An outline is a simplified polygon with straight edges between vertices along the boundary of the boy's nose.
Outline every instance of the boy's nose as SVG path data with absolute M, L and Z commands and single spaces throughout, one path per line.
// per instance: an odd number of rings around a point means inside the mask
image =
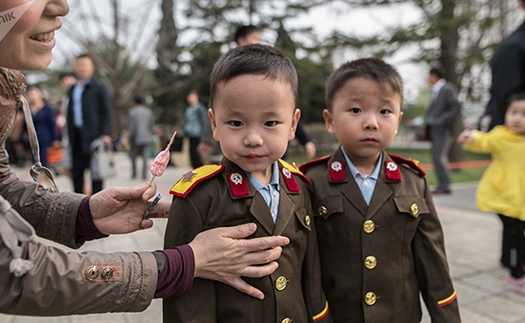
M 250 147 L 261 146 L 263 143 L 263 139 L 261 135 L 256 131 L 249 131 L 246 135 L 243 141 L 243 144 L 246 146 Z
M 377 130 L 378 126 L 377 117 L 373 115 L 368 115 L 367 117 L 366 115 L 363 125 L 363 127 L 368 130 Z

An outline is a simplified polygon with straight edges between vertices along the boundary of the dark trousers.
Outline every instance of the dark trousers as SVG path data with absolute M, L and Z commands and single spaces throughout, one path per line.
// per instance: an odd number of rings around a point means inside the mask
M 137 156 L 141 156 L 142 160 L 142 170 L 141 174 L 143 179 L 147 179 L 148 175 L 148 162 L 150 151 L 150 147 L 149 143 L 144 145 L 132 145 L 129 152 L 132 165 L 132 177 L 135 178 L 137 174 Z
M 71 145 L 72 163 L 72 174 L 74 190 L 77 193 L 83 193 L 84 187 L 84 171 L 90 167 L 90 163 L 91 155 L 84 155 L 82 148 L 82 131 L 75 129 L 75 135 L 72 139 Z M 92 194 L 94 194 L 102 190 L 103 186 L 103 181 L 99 180 L 91 180 Z
M 432 147 L 431 146 L 432 157 L 434 168 L 438 182 L 437 189 L 446 190 L 450 190 L 450 178 L 449 171 L 447 167 L 448 161 L 448 153 L 450 148 L 453 141 L 451 129 L 446 127 L 430 126 L 430 135 Z
M 190 159 L 192 167 L 192 168 L 196 168 L 202 166 L 203 164 L 201 157 L 197 150 L 197 148 L 200 142 L 200 138 L 190 137 L 188 137 L 190 145 L 189 148 Z
M 524 234 L 525 228 L 525 222 L 517 219 L 498 214 L 498 215 L 501 220 L 503 225 L 502 244 L 502 256 L 501 261 L 505 266 L 510 268 L 512 277 L 519 278 L 524 275 L 523 265 L 525 267 L 525 238 Z

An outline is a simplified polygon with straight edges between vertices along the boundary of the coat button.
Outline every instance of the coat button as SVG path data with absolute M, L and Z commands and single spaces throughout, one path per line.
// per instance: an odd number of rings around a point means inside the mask
M 290 323 L 293 321 L 289 318 L 285 318 L 280 322 L 283 323 Z
M 327 214 L 327 208 L 324 206 L 320 206 L 317 211 L 319 212 L 317 213 L 321 216 L 326 216 Z
M 413 215 L 417 215 L 419 211 L 418 205 L 415 203 L 413 203 L 410 207 L 411 212 Z
M 310 226 L 310 220 L 311 222 L 310 218 L 310 217 L 311 216 L 307 215 L 305 217 L 305 224 L 308 226 Z
M 285 289 L 287 285 L 287 281 L 286 277 L 282 276 L 281 276 L 279 277 L 278 277 L 275 283 L 275 288 L 280 291 L 284 290 Z
M 113 274 L 113 269 L 110 267 L 104 267 L 101 273 L 101 277 L 106 281 L 108 281 L 112 278 Z
M 366 220 L 363 225 L 363 228 L 364 232 L 368 233 L 372 233 L 375 229 L 375 225 L 374 221 L 370 220 Z
M 377 299 L 377 297 L 375 293 L 371 292 L 367 292 L 365 296 L 365 303 L 370 306 L 375 304 Z
M 99 273 L 98 267 L 96 266 L 91 266 L 87 268 L 85 272 L 86 278 L 90 281 L 94 281 L 98 277 Z
M 367 256 L 365 259 L 364 263 L 366 268 L 369 269 L 373 269 L 375 268 L 377 264 L 377 260 L 376 257 L 372 256 Z

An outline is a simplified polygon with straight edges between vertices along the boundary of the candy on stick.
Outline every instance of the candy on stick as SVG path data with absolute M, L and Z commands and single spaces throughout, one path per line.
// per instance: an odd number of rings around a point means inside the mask
M 161 176 L 164 172 L 169 162 L 170 158 L 170 148 L 173 141 L 177 132 L 175 131 L 172 136 L 166 148 L 157 155 L 154 160 L 151 167 L 151 174 L 153 175 L 148 185 L 149 188 L 153 182 L 154 178 L 157 176 Z

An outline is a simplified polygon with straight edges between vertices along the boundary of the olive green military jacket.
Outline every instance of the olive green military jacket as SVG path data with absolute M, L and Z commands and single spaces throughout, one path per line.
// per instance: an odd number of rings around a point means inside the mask
M 252 323 L 287 322 L 332 322 L 321 284 L 319 258 L 313 221 L 310 217 L 311 206 L 302 181 L 291 166 L 280 168 L 280 200 L 278 218 L 274 225 L 270 210 L 262 195 L 257 192 L 241 168 L 224 158 L 221 165 L 206 165 L 186 174 L 172 189 L 174 196 L 165 235 L 165 248 L 190 242 L 199 232 L 221 226 L 230 226 L 252 222 L 257 223 L 257 230 L 252 237 L 276 235 L 287 236 L 291 243 L 283 248 L 282 254 L 278 260 L 279 268 L 271 275 L 256 279 L 244 279 L 251 285 L 261 290 L 266 296 L 262 301 L 242 293 L 223 283 L 201 279 L 195 279 L 191 290 L 188 294 L 163 300 L 163 312 L 164 322 L 206 323 L 211 322 L 235 323 L 240 322 Z
M 157 264 L 152 253 L 116 253 L 108 254 L 93 252 L 78 253 L 66 248 L 58 248 L 41 239 L 35 238 L 25 242 L 14 241 L 14 245 L 20 244 L 21 259 L 32 262 L 33 268 L 17 278 L 9 269 L 14 255 L 8 244 L 13 244 L 12 238 L 16 239 L 18 216 L 14 212 L 1 209 L 0 214 L 0 301 L 0 312 L 13 314 L 47 316 L 120 311 L 142 311 L 150 304 L 156 288 L 157 280 Z M 0 69 L 0 195 L 32 225 L 38 236 L 54 241 L 76 249 L 85 241 L 80 241 L 75 237 L 76 219 L 79 207 L 84 195 L 69 193 L 54 193 L 33 182 L 22 181 L 10 170 L 8 156 L 5 149 L 5 142 L 12 129 L 16 112 L 23 89 L 23 77 L 20 72 Z
M 345 161 L 343 153 L 339 149 L 332 155 L 300 166 L 312 183 L 309 187 L 313 204 L 321 260 L 323 285 L 335 323 L 361 322 L 380 323 L 411 323 L 420 322 L 422 314 L 420 300 L 421 294 L 429 311 L 433 323 L 449 323 L 460 322 L 456 293 L 452 283 L 445 253 L 443 232 L 423 172 L 411 161 L 383 154 L 383 161 L 373 195 L 368 206 Z

